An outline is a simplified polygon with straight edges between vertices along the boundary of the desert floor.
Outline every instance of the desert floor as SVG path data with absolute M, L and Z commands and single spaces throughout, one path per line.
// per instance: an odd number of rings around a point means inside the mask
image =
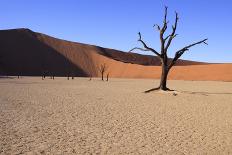
M 103 82 L 98 79 L 94 79 L 90 81 L 86 78 L 77 78 L 68 81 L 64 78 L 48 79 L 42 81 L 39 77 L 30 78 L 26 77 L 20 79 L 0 79 L 0 154 L 113 154 L 232 154 L 232 83 L 226 82 L 180 81 L 169 81 L 168 86 L 179 91 L 176 96 L 171 93 L 154 92 L 147 94 L 142 92 L 159 84 L 157 80 L 127 79 L 112 79 L 108 82 Z

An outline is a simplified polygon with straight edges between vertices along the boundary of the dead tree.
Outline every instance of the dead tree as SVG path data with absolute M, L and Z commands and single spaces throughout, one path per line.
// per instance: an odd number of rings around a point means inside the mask
M 93 80 L 92 79 L 92 73 L 88 73 L 89 81 Z
M 129 51 L 131 51 L 136 49 L 139 50 L 146 51 L 150 51 L 154 53 L 160 59 L 162 68 L 162 72 L 161 76 L 160 83 L 159 87 L 146 91 L 147 92 L 149 92 L 155 90 L 162 90 L 166 91 L 171 89 L 167 88 L 167 80 L 168 74 L 170 70 L 176 63 L 181 56 L 192 47 L 194 46 L 202 43 L 207 44 L 206 41 L 209 39 L 205 39 L 194 43 L 184 47 L 176 51 L 174 58 L 170 61 L 168 61 L 168 55 L 167 57 L 168 52 L 168 48 L 169 48 L 172 42 L 172 41 L 177 35 L 176 31 L 179 18 L 177 12 L 175 12 L 175 22 L 173 26 L 172 24 L 172 30 L 170 34 L 165 36 L 165 33 L 168 27 L 167 15 L 168 9 L 169 8 L 165 7 L 165 11 L 163 24 L 162 27 L 156 24 L 153 26 L 156 27 L 159 32 L 159 34 L 161 46 L 160 52 L 150 47 L 143 41 L 142 36 L 140 32 L 138 33 L 139 37 L 138 41 L 143 45 L 143 48 L 137 47 L 136 47 Z
M 109 73 L 107 73 L 107 80 L 105 81 L 109 81 Z
M 49 73 L 50 77 L 50 79 L 54 80 L 54 71 L 50 71 Z
M 90 68 L 87 73 L 89 78 L 89 81 L 91 81 L 93 76 L 93 70 L 94 69 Z
M 71 73 L 72 79 L 73 81 L 75 77 L 75 73 L 73 69 L 72 69 Z
M 42 73 L 42 80 L 44 80 L 46 76 L 46 71 L 43 70 Z
M 67 80 L 69 80 L 70 74 L 68 72 L 67 76 Z
M 92 74 L 89 74 L 89 81 L 93 80 L 92 79 Z
M 72 79 L 73 81 L 75 76 L 73 75 L 75 74 L 70 71 L 68 71 L 67 76 L 67 80 L 69 80 L 71 76 L 71 78 Z
M 107 68 L 106 64 L 104 63 L 105 64 L 101 64 L 99 68 L 99 72 L 101 73 L 101 78 L 103 82 L 104 80 L 104 73 L 106 72 Z

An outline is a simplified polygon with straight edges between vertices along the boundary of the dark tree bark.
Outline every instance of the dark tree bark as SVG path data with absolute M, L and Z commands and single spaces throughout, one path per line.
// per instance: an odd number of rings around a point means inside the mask
M 101 80 L 104 81 L 104 73 L 106 72 L 107 68 L 106 64 L 104 63 L 105 64 L 101 64 L 99 68 L 99 72 L 101 73 Z
M 168 51 L 168 47 L 169 48 L 171 44 L 173 39 L 177 36 L 176 31 L 179 18 L 177 12 L 175 12 L 175 22 L 173 26 L 172 24 L 172 30 L 171 34 L 170 34 L 165 37 L 164 35 L 167 29 L 168 24 L 167 17 L 167 13 L 168 9 L 169 8 L 165 7 L 165 11 L 163 25 L 161 28 L 159 25 L 155 24 L 154 27 L 157 27 L 158 30 L 160 35 L 159 34 L 161 46 L 160 52 L 158 52 L 154 49 L 148 46 L 142 39 L 141 33 L 140 32 L 138 33 L 139 37 L 138 41 L 144 46 L 142 47 L 144 48 L 136 47 L 129 51 L 135 50 L 150 51 L 154 53 L 159 58 L 161 62 L 162 72 L 160 80 L 160 84 L 159 87 L 151 89 L 145 92 L 149 92 L 155 90 L 162 90 L 166 91 L 171 89 L 167 88 L 167 80 L 168 74 L 170 70 L 176 63 L 179 58 L 187 51 L 192 47 L 194 46 L 202 43 L 207 44 L 206 41 L 209 39 L 205 39 L 195 43 L 189 45 L 184 47 L 176 52 L 175 55 L 175 56 L 169 64 L 168 59 L 168 54 L 167 56 Z
M 166 67 L 165 63 L 162 63 L 162 72 L 160 82 L 159 88 L 163 90 L 167 90 L 167 81 L 168 71 L 169 73 L 167 66 Z

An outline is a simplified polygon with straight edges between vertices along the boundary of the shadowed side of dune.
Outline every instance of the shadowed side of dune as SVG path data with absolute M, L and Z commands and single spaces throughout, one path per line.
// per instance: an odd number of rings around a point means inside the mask
M 38 39 L 34 32 L 26 29 L 18 29 L 16 30 L 6 30 L 0 32 L 0 52 L 2 56 L 2 64 L 1 73 L 7 75 L 20 75 L 37 76 L 42 75 L 45 71 L 49 75 L 62 76 L 66 76 L 64 75 L 71 74 L 81 76 L 87 76 L 87 73 L 82 69 L 70 61 L 65 56 L 61 54 L 55 49 L 45 44 Z
M 97 59 L 96 61 L 93 57 L 93 53 L 96 53 L 96 50 L 94 46 L 78 43 L 62 40 L 52 37 L 48 36 L 44 34 L 36 33 L 37 37 L 38 41 L 39 40 L 50 47 L 56 50 L 58 53 L 66 58 L 76 66 L 77 66 L 84 71 L 85 71 L 86 75 L 91 76 L 97 76 L 98 74 L 98 70 Z

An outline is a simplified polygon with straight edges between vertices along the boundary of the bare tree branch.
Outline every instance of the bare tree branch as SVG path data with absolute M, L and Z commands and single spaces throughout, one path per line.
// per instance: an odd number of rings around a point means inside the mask
M 167 19 L 168 7 L 165 6 L 165 10 L 164 17 L 163 26 L 161 30 L 160 31 L 160 35 L 161 49 L 161 55 L 165 54 L 164 53 L 165 47 L 165 41 L 166 37 L 164 40 L 164 34 L 167 29 L 167 23 L 168 25 Z
M 170 35 L 168 35 L 168 36 L 164 38 L 164 42 L 165 41 L 170 37 L 172 36 Z
M 133 52 L 131 51 L 135 50 L 148 51 L 150 51 L 150 50 L 138 47 L 136 47 L 132 49 L 127 52 Z
M 184 52 L 190 50 L 188 49 L 196 45 L 203 43 L 207 45 L 208 45 L 206 41 L 209 39 L 205 39 L 203 40 L 202 40 L 198 42 L 194 43 L 184 47 L 185 48 L 183 48 L 179 50 L 175 53 L 175 56 L 169 65 L 168 68 L 169 69 L 173 66 L 182 55 L 182 54 L 186 53 Z
M 156 24 L 152 27 L 157 27 L 157 28 L 159 32 L 161 30 L 159 25 L 157 24 Z
M 167 29 L 168 25 L 167 17 L 168 11 L 168 7 L 165 7 L 165 9 L 163 23 L 162 27 L 156 24 L 155 23 L 154 27 L 157 27 L 158 31 L 159 31 L 161 47 L 160 53 L 159 53 L 155 50 L 152 48 L 148 47 L 144 41 L 142 39 L 140 31 L 139 34 L 139 41 L 143 44 L 144 48 L 140 48 L 136 47 L 131 50 L 138 49 L 144 51 L 151 51 L 157 55 L 160 59 L 162 67 L 162 72 L 160 80 L 160 84 L 158 88 L 152 89 L 145 92 L 148 92 L 159 89 L 162 90 L 166 91 L 170 91 L 171 90 L 167 88 L 167 82 L 168 74 L 171 68 L 183 54 L 187 51 L 192 47 L 198 44 L 205 43 L 203 44 L 207 44 L 207 42 L 205 42 L 209 39 L 205 39 L 201 41 L 191 44 L 179 50 L 175 53 L 175 57 L 173 58 L 171 62 L 169 61 L 167 53 L 168 53 L 168 49 L 171 44 L 173 39 L 177 36 L 176 31 L 179 18 L 177 12 L 175 12 L 175 22 L 172 26 L 172 32 L 168 35 L 164 35 Z
M 166 53 L 167 51 L 167 50 L 169 47 L 173 39 L 177 36 L 176 32 L 178 21 L 179 19 L 178 14 L 179 13 L 175 12 L 176 16 L 175 19 L 175 23 L 172 27 L 172 33 L 171 33 L 167 44 L 165 48 Z
M 163 31 L 163 33 L 166 31 L 168 22 L 167 19 L 167 12 L 168 14 L 167 10 L 168 12 L 168 8 L 169 7 L 165 6 L 165 13 L 164 17 L 163 26 L 161 30 Z
M 103 72 L 104 73 L 106 71 L 107 67 L 105 63 L 103 64 L 101 64 L 98 69 L 100 73 L 101 72 L 102 73 Z
M 147 50 L 152 52 L 156 54 L 157 56 L 161 57 L 161 56 L 157 51 L 152 48 L 148 47 L 144 41 L 142 39 L 140 31 L 139 34 L 138 32 L 139 37 L 138 41 L 142 43 L 145 49 L 147 49 Z

